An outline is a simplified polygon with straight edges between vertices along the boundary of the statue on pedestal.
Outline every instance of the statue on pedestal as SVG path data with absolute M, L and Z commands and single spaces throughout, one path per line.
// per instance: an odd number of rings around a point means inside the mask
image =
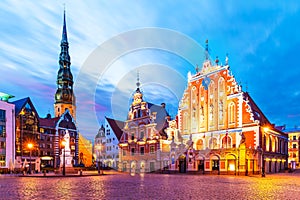
M 73 158 L 71 154 L 70 145 L 70 137 L 69 132 L 67 129 L 66 132 L 63 138 L 65 142 L 64 150 L 63 148 L 60 156 L 60 165 L 62 168 L 63 164 L 64 162 L 65 164 L 65 166 L 68 167 L 73 167 L 72 162 Z

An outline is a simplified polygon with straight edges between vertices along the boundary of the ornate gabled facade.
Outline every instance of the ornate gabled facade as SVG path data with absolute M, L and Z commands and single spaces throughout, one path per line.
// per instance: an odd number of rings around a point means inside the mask
M 70 66 L 71 64 L 69 52 L 69 45 L 67 35 L 66 22 L 65 13 L 64 11 L 63 25 L 62 38 L 60 46 L 61 46 L 61 50 L 59 58 L 59 68 L 57 76 L 57 90 L 55 96 L 55 100 L 54 107 L 55 117 L 59 117 L 60 116 L 64 113 L 66 109 L 68 109 L 75 120 L 76 120 L 76 101 L 75 96 L 73 90 L 73 75 L 72 75 Z
M 138 79 L 137 88 L 133 96 L 133 101 L 131 105 L 128 113 L 128 117 L 123 128 L 123 133 L 119 145 L 120 149 L 119 154 L 119 170 L 133 173 L 140 172 L 148 172 L 155 171 L 160 169 L 163 161 L 162 158 L 164 153 L 163 150 L 163 142 L 166 141 L 167 137 L 164 131 L 167 125 L 167 120 L 166 118 L 168 115 L 163 105 L 159 106 L 148 103 L 143 100 L 143 95 L 139 88 L 140 84 Z
M 196 171 L 223 173 L 258 173 L 263 171 L 270 172 L 277 172 L 283 170 L 287 165 L 287 135 L 274 127 L 268 120 L 247 92 L 244 92 L 229 70 L 228 59 L 226 56 L 225 65 L 220 65 L 218 58 L 212 63 L 208 56 L 208 47 L 206 47 L 206 58 L 200 71 L 197 66 L 196 75 L 189 75 L 188 80 L 188 85 L 179 104 L 178 119 L 178 128 L 185 144 L 190 147 L 182 154 L 177 156 L 177 164 L 174 166 L 185 166 L 187 170 Z M 180 171 L 185 171 L 185 169 L 177 169 Z
M 67 130 L 70 136 L 70 152 L 73 158 L 72 162 L 73 166 L 79 164 L 79 134 L 76 125 L 75 121 L 69 111 L 70 110 L 66 110 L 60 117 L 50 118 L 52 117 L 40 118 L 40 122 L 41 142 L 42 146 L 41 157 L 43 165 L 49 165 L 55 168 L 59 168 L 60 164 L 60 154 L 61 156 L 63 151 L 62 142 Z

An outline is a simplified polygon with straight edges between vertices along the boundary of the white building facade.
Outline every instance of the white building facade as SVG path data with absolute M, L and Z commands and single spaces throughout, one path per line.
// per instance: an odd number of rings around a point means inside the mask
M 12 170 L 14 169 L 15 161 L 15 105 L 8 102 L 6 101 L 12 96 L 7 94 L 1 93 L 0 94 L 0 168 L 4 168 L 8 170 Z
M 124 125 L 124 122 L 106 117 L 105 116 L 104 128 L 103 126 L 100 128 L 98 133 L 95 139 L 94 152 L 96 159 L 97 163 L 102 165 L 100 166 L 104 167 L 108 167 L 116 169 L 118 169 L 119 159 L 119 141 L 122 134 L 122 129 Z

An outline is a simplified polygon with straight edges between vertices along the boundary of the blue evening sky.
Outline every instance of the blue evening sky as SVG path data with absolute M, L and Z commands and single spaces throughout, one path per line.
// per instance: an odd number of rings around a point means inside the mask
M 136 75 L 138 70 L 145 101 L 157 104 L 166 103 L 167 109 L 172 116 L 176 115 L 179 100 L 187 84 L 187 72 L 194 74 L 197 63 L 201 67 L 204 56 L 203 48 L 208 38 L 211 59 L 213 60 L 218 56 L 222 64 L 228 52 L 230 69 L 238 82 L 242 85 L 244 91 L 248 91 L 254 100 L 271 122 L 280 125 L 286 124 L 290 128 L 300 124 L 300 85 L 299 81 L 300 71 L 299 63 L 300 53 L 299 49 L 300 45 L 300 1 L 263 1 L 215 1 L 166 1 L 107 1 L 91 0 L 41 1 L 29 0 L 25 1 L 11 0 L 7 1 L 3 0 L 0 4 L 0 91 L 14 95 L 16 100 L 29 96 L 32 100 L 40 116 L 44 117 L 49 111 L 53 116 L 53 108 L 62 26 L 63 12 L 65 3 L 71 65 L 75 83 L 74 87 L 77 100 L 77 123 L 80 133 L 93 140 L 105 116 L 122 120 L 126 119 L 132 94 L 136 88 Z

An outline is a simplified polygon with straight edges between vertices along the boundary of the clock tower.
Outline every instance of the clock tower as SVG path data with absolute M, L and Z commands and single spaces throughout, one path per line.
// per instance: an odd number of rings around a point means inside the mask
M 60 116 L 68 109 L 73 118 L 76 119 L 76 103 L 75 96 L 73 92 L 73 76 L 71 72 L 70 65 L 71 65 L 69 51 L 69 45 L 67 37 L 66 20 L 65 16 L 65 12 L 64 10 L 63 23 L 62 38 L 60 46 L 61 46 L 61 51 L 59 57 L 59 69 L 57 75 L 57 89 L 55 94 L 55 98 L 54 109 L 55 117 L 59 117 Z

